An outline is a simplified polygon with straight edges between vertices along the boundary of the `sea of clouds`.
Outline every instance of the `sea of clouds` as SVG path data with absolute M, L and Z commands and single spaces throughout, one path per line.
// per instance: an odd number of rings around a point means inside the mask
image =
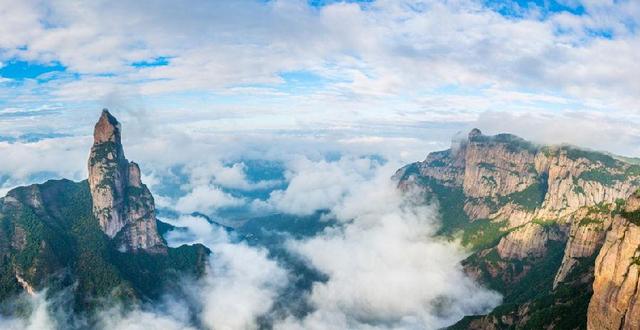
M 177 161 L 139 152 L 153 150 L 153 146 L 134 145 L 132 154 L 140 156 L 146 182 L 155 194 L 158 206 L 172 211 L 163 220 L 185 229 L 169 232 L 165 237 L 171 246 L 201 242 L 212 250 L 206 275 L 198 281 L 184 281 L 181 295 L 169 295 L 155 304 L 144 304 L 133 309 L 116 306 L 100 313 L 94 326 L 105 329 L 147 329 L 151 327 L 166 329 L 254 329 L 266 326 L 278 329 L 434 329 L 449 325 L 466 315 L 488 312 L 502 300 L 497 293 L 486 290 L 465 275 L 459 263 L 467 254 L 457 243 L 435 236 L 439 225 L 436 206 L 423 203 L 419 192 L 400 192 L 390 177 L 404 162 L 390 157 L 370 156 L 371 150 L 356 151 L 337 142 L 331 149 L 324 141 L 313 140 L 318 148 L 301 147 L 289 148 L 295 152 L 276 152 L 281 147 L 298 145 L 293 141 L 273 137 L 277 142 L 270 148 L 260 150 L 251 143 L 237 143 L 223 148 L 280 163 L 283 171 L 281 179 L 251 179 L 244 161 L 230 162 L 233 153 L 225 153 L 219 148 L 207 147 L 208 139 L 191 141 L 190 148 L 166 139 L 165 145 L 187 157 L 192 147 L 202 156 L 181 165 L 182 182 L 173 188 L 180 192 L 173 194 L 160 193 Z M 284 248 L 311 268 L 327 276 L 325 281 L 315 282 L 309 290 L 299 292 L 300 299 L 310 306 L 308 313 L 295 315 L 274 307 L 282 303 L 283 292 L 297 274 L 284 261 L 271 257 L 267 248 L 243 240 L 235 233 L 192 213 L 198 211 L 224 222 L 224 213 L 217 212 L 228 207 L 243 207 L 257 215 L 279 213 L 302 216 L 321 211 L 336 222 L 312 237 L 288 237 L 283 244 Z M 31 312 L 23 317 L 2 317 L 0 327 L 10 329 L 54 329 L 86 325 L 86 320 L 69 314 L 59 307 L 63 297 L 45 298 L 45 292 L 19 297 L 31 305 Z M 265 199 L 232 192 L 242 191 L 249 192 L 262 189 L 270 191 Z M 80 143 L 69 140 L 72 146 Z

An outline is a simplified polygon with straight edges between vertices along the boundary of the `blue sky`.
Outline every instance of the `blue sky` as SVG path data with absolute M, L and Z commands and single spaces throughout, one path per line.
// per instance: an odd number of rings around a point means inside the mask
M 640 17 L 640 5 L 637 1 L 587 0 L 454 0 L 305 1 L 287 0 L 194 1 L 188 5 L 171 1 L 98 1 L 76 5 L 61 1 L 46 2 L 32 0 L 0 5 L 0 135 L 17 140 L 25 134 L 56 134 L 88 135 L 95 116 L 104 106 L 130 118 L 153 117 L 156 125 L 183 125 L 203 130 L 240 132 L 250 130 L 349 132 L 355 136 L 428 136 L 429 127 L 453 125 L 461 131 L 477 125 L 489 132 L 507 131 L 545 142 L 561 141 L 633 155 L 640 153 L 636 146 L 625 141 L 636 141 L 640 90 L 640 67 L 637 62 L 640 42 L 636 27 Z M 597 131 L 586 134 L 566 134 L 577 125 Z M 525 119 L 542 127 L 514 129 Z M 624 131 L 629 137 L 602 136 L 606 132 Z M 496 122 L 486 120 L 498 112 L 504 120 Z

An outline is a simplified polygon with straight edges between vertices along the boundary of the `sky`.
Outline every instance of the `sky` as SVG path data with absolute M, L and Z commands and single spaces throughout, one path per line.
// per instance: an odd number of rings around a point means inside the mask
M 543 142 L 566 142 L 633 156 L 640 155 L 637 145 L 640 78 L 638 23 L 640 19 L 640 2 L 619 0 L 419 1 L 307 1 L 285 0 L 192 1 L 187 4 L 173 1 L 0 1 L 0 141 L 63 135 L 87 135 L 100 109 L 108 106 L 118 115 L 151 117 L 158 125 L 175 125 L 212 131 L 255 131 L 338 132 L 354 136 L 418 138 L 444 144 L 450 134 L 477 126 L 488 133 L 509 132 Z

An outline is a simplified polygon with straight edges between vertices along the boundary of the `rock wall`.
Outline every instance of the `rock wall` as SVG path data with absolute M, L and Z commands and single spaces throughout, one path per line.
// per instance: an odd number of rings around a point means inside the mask
M 625 218 L 625 214 L 616 216 L 595 262 L 595 277 L 593 285 L 594 292 L 589 305 L 588 316 L 588 328 L 595 330 L 622 329 L 640 329 L 640 228 L 637 221 L 640 210 L 640 197 L 633 195 L 628 202 L 625 210 L 627 217 L 636 219 L 636 224 Z

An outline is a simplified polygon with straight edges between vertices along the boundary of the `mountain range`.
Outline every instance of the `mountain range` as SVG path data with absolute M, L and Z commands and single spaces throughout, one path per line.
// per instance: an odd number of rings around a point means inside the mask
M 450 149 L 429 154 L 426 160 L 402 167 L 394 176 L 401 190 L 421 190 L 427 199 L 438 204 L 442 223 L 441 234 L 461 241 L 472 253 L 463 263 L 465 272 L 488 287 L 503 294 L 504 302 L 488 315 L 467 316 L 450 329 L 640 329 L 640 323 L 640 231 L 640 166 L 626 159 L 565 145 L 551 146 L 534 144 L 511 134 L 485 135 L 474 128 L 465 139 L 454 141 Z

